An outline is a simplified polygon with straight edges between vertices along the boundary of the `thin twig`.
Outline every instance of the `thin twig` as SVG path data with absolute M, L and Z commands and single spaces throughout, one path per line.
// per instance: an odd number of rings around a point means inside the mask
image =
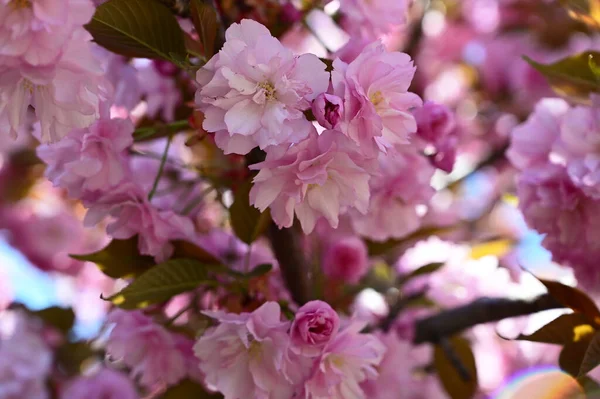
M 165 164 L 168 156 L 168 152 L 170 147 L 173 136 L 171 135 L 170 135 L 167 141 L 164 152 L 162 157 L 157 175 L 154 181 L 153 186 L 149 194 L 148 195 L 148 200 L 151 200 L 155 193 L 157 189 L 160 179 L 162 175 Z
M 448 359 L 452 365 L 457 371 L 461 379 L 465 382 L 469 382 L 472 378 L 467 368 L 462 361 L 452 346 L 448 338 L 446 337 L 439 340 L 439 345 Z

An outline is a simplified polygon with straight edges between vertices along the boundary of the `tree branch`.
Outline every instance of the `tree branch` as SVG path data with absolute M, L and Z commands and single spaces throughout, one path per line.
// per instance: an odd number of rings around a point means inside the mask
M 296 233 L 293 228 L 288 228 L 280 229 L 272 222 L 268 229 L 268 237 L 271 243 L 272 248 L 279 265 L 285 283 L 291 294 L 293 300 L 299 305 L 306 303 L 310 297 L 308 287 L 308 276 L 307 263 L 304 258 L 302 250 Z
M 445 337 L 451 336 L 471 327 L 481 324 L 498 321 L 508 318 L 526 315 L 550 309 L 561 308 L 565 307 L 548 294 L 544 294 L 530 301 L 499 298 L 480 298 L 469 304 L 442 312 L 437 314 L 417 321 L 415 327 L 415 332 L 413 340 L 414 345 L 428 342 L 437 343 Z

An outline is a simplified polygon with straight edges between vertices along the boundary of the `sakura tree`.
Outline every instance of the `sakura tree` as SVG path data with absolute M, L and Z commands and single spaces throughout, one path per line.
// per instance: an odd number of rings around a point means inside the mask
M 138 398 L 311 399 L 464 399 L 489 397 L 519 372 L 543 365 L 557 365 L 570 383 L 566 398 L 597 394 L 600 362 L 600 266 L 600 53 L 600 1 L 550 0 L 239 0 L 0 0 L 0 224 L 6 241 L 58 285 L 63 305 L 37 309 L 23 303 L 0 264 L 0 399 L 134 399 Z M 103 324 L 90 338 L 77 327 L 96 320 Z

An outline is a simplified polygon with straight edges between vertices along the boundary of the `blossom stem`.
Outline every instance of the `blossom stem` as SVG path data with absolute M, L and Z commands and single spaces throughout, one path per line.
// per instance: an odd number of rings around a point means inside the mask
M 284 281 L 293 299 L 298 305 L 302 305 L 310 300 L 308 278 L 307 264 L 304 258 L 297 235 L 293 228 L 286 228 L 280 229 L 272 222 L 268 230 L 268 236 L 271 243 L 274 254 L 279 264 Z
M 170 123 L 158 125 L 158 126 L 145 127 L 141 128 L 135 130 L 133 134 L 134 140 L 137 142 L 144 141 L 151 138 L 155 138 L 160 137 L 159 134 L 165 135 L 173 133 L 184 129 L 189 128 L 189 124 L 188 120 L 181 120 Z
M 161 177 L 163 173 L 164 167 L 168 156 L 168 152 L 172 141 L 172 135 L 169 135 L 165 149 L 162 157 L 157 175 L 154 181 L 153 186 L 149 194 L 148 195 L 148 200 L 150 201 L 153 197 L 156 191 Z
M 466 305 L 440 312 L 434 315 L 417 321 L 415 325 L 415 333 L 413 339 L 413 344 L 432 343 L 437 343 L 445 337 L 451 336 L 464 330 L 478 325 L 514 317 L 526 315 L 552 309 L 565 307 L 548 294 L 543 294 L 532 300 L 518 300 L 503 298 L 480 298 Z

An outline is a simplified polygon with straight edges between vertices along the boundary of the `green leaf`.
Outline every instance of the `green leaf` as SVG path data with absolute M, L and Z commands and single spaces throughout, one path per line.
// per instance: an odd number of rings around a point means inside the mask
M 116 278 L 127 278 L 136 276 L 144 272 L 154 265 L 155 261 L 152 257 L 140 255 L 137 244 L 138 240 L 137 236 L 124 240 L 119 240 L 113 239 L 108 246 L 97 252 L 84 255 L 69 255 L 74 259 L 96 263 L 100 270 L 109 277 Z
M 434 365 L 443 386 L 451 399 L 469 399 L 473 397 L 477 389 L 477 372 L 474 355 L 468 341 L 460 337 L 455 337 L 450 340 L 451 347 L 457 358 L 465 367 L 468 372 L 470 377 L 468 381 L 464 381 L 451 360 L 447 357 L 446 353 L 440 345 L 435 345 L 434 352 Z
M 188 379 L 187 379 L 176 385 L 169 388 L 159 399 L 188 399 L 192 398 L 197 399 L 214 399 L 223 398 L 222 394 L 216 393 L 214 394 L 208 393 L 204 390 L 202 386 Z
M 252 278 L 260 277 L 269 273 L 272 269 L 272 265 L 270 264 L 261 264 L 256 266 L 253 270 L 248 273 L 245 274 L 244 277 L 249 279 Z
M 91 34 L 97 43 L 111 51 L 128 57 L 172 59 L 171 53 L 176 54 L 181 57 L 186 57 L 186 52 L 183 33 L 175 17 L 166 6 L 154 0 L 108 0 L 97 8 L 92 20 L 85 27 Z
M 600 81 L 600 67 L 596 62 L 593 55 L 591 53 L 589 56 L 588 62 L 590 69 L 594 74 L 597 80 Z
M 132 309 L 143 308 L 153 304 L 166 301 L 176 295 L 193 290 L 202 285 L 217 285 L 216 274 L 232 274 L 225 266 L 205 264 L 193 259 L 173 259 L 157 265 L 142 274 L 124 289 L 106 299 L 122 309 Z
M 584 376 L 595 368 L 600 364 L 600 333 L 595 333 L 591 339 L 588 347 L 583 358 L 579 371 L 578 377 Z
M 579 313 L 572 313 L 570 314 L 564 314 L 553 320 L 530 335 L 521 334 L 512 340 L 520 340 L 545 343 L 563 345 L 576 341 L 579 334 L 581 334 L 581 327 L 588 326 L 591 331 L 594 331 L 593 327 L 589 325 L 586 317 Z
M 185 258 L 194 259 L 207 264 L 213 264 L 218 265 L 224 262 L 202 248 L 192 243 L 181 240 L 172 242 L 174 247 L 174 251 L 173 258 Z
M 600 384 L 593 379 L 587 376 L 577 378 L 577 381 L 585 393 L 587 398 L 597 398 L 600 393 Z
M 592 338 L 590 334 L 575 342 L 570 343 L 564 346 L 559 355 L 559 364 L 561 369 L 573 376 L 577 377 L 581 369 L 582 363 Z
M 589 61 L 590 57 L 595 58 L 600 56 L 600 53 L 592 52 L 585 52 L 583 53 L 569 57 L 555 63 L 546 65 L 538 63 L 527 57 L 523 57 L 529 64 L 545 76 L 555 91 L 559 94 L 577 100 L 582 100 L 587 101 L 590 93 L 600 92 L 600 84 L 594 73 L 590 67 Z
M 558 282 L 542 279 L 538 279 L 547 289 L 550 295 L 554 297 L 558 302 L 567 307 L 586 316 L 589 322 L 593 323 L 596 326 L 600 326 L 600 312 L 592 299 L 582 291 L 574 287 L 568 286 Z
M 446 264 L 444 263 L 432 263 L 425 265 L 416 269 L 409 273 L 398 277 L 398 284 L 403 284 L 416 277 L 427 275 L 432 273 L 438 270 Z
M 93 360 L 97 360 L 98 356 L 97 352 L 93 349 L 90 344 L 84 341 L 79 341 L 77 342 L 67 342 L 59 347 L 56 352 L 56 358 L 59 368 L 65 373 L 69 375 L 76 375 L 81 373 L 89 363 L 88 362 Z
M 202 0 L 191 0 L 190 9 L 192 21 L 203 45 L 205 55 L 208 60 L 215 52 L 215 40 L 217 35 L 218 29 L 217 15 L 215 10 L 211 5 L 206 3 Z
M 250 244 L 258 238 L 266 229 L 271 221 L 270 214 L 268 210 L 262 213 L 256 208 L 249 203 L 249 192 L 253 184 L 249 181 L 239 187 L 234 194 L 234 201 L 229 209 L 231 225 L 237 237 L 245 243 Z
M 37 311 L 33 311 L 32 314 L 42 319 L 45 324 L 49 325 L 54 327 L 66 335 L 70 331 L 74 324 L 75 320 L 75 314 L 71 308 L 63 308 L 54 306 L 44 309 Z

